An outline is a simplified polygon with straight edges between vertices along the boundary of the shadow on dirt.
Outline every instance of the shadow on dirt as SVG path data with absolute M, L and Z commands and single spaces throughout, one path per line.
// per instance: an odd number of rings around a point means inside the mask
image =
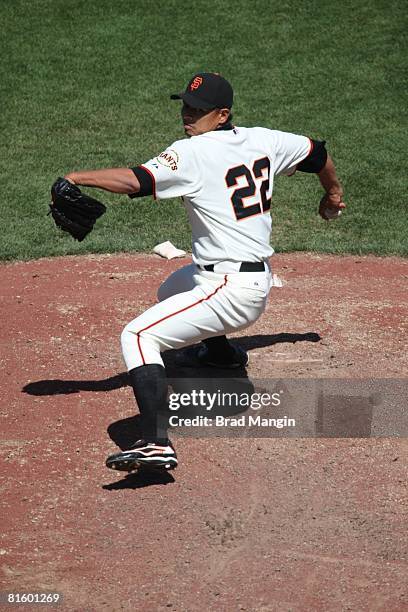
M 129 385 L 128 376 L 127 372 L 123 372 L 114 376 L 105 379 L 97 380 L 64 380 L 58 379 L 42 380 L 30 383 L 26 385 L 22 388 L 22 392 L 32 395 L 41 396 L 47 395 L 70 394 L 78 393 L 82 391 L 92 391 L 96 392 L 101 391 L 111 391 Z
M 106 392 L 130 385 L 126 371 L 108 378 L 99 380 L 75 380 L 47 379 L 29 383 L 22 388 L 22 392 L 36 396 L 80 393 L 81 391 Z M 243 378 L 247 376 L 245 368 L 231 371 L 212 368 L 182 368 L 174 365 L 174 360 L 179 351 L 171 350 L 163 354 L 168 378 Z M 261 335 L 245 336 L 233 339 L 246 351 L 281 343 L 294 343 L 303 341 L 312 342 L 317 342 L 321 340 L 319 334 L 312 332 L 301 334 L 283 333 L 268 335 Z
M 112 490 L 135 489 L 156 485 L 165 485 L 176 482 L 174 478 L 168 471 L 159 472 L 149 471 L 146 470 L 129 474 L 121 480 L 102 486 L 103 489 L 111 491 Z
M 301 334 L 299 333 L 287 333 L 283 333 L 268 335 L 259 335 L 245 336 L 237 338 L 234 338 L 244 350 L 250 350 L 270 346 L 281 343 L 290 343 L 294 344 L 297 342 L 318 342 L 321 340 L 321 336 L 317 333 L 313 332 L 309 332 Z
M 250 394 L 255 389 L 244 367 L 232 370 L 211 367 L 203 368 L 180 367 L 175 364 L 175 359 L 179 351 L 171 350 L 163 354 L 167 375 L 174 392 L 180 394 L 191 391 L 196 385 L 192 380 L 199 379 L 196 384 L 208 392 L 214 391 L 213 386 L 218 391 L 221 383 L 224 392 L 238 391 Z M 22 392 L 36 396 L 67 394 L 74 394 L 82 391 L 101 392 L 107 392 L 130 385 L 127 371 L 108 378 L 99 380 L 64 380 L 58 379 L 42 380 L 30 383 L 23 387 Z M 127 475 L 124 479 L 102 486 L 106 490 L 136 489 L 156 485 L 164 485 L 175 482 L 173 476 L 167 472 L 141 470 Z M 309 333 L 302 334 L 283 333 L 271 335 L 258 335 L 233 338 L 245 351 L 281 343 L 293 343 L 301 341 L 317 342 L 321 339 L 318 333 Z M 115 422 L 108 426 L 107 432 L 112 441 L 123 451 L 129 449 L 135 441 L 141 438 L 140 415 L 135 415 Z M 226 408 L 219 409 L 219 414 L 230 416 L 242 412 L 247 409 L 233 405 Z M 193 417 L 192 405 L 179 409 L 179 416 Z

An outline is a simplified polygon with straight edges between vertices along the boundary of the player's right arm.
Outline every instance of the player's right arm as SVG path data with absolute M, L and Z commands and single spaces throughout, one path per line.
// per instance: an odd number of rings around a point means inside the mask
M 141 165 L 131 168 L 114 168 L 98 170 L 87 170 L 66 174 L 65 178 L 78 185 L 94 187 L 121 194 L 128 194 L 131 198 L 151 195 L 155 198 L 170 198 L 197 193 L 201 187 L 201 173 L 189 140 L 185 139 L 174 143 L 156 157 Z
M 93 187 L 120 194 L 131 194 L 140 192 L 140 184 L 138 179 L 134 172 L 129 168 L 107 168 L 109 169 L 91 170 L 87 170 L 76 172 L 71 172 L 64 177 L 77 185 Z
M 318 174 L 320 182 L 326 193 L 321 200 L 319 208 L 319 214 L 326 220 L 330 218 L 327 214 L 327 209 L 332 209 L 333 213 L 339 212 L 347 206 L 343 201 L 343 189 L 337 175 L 334 163 L 330 156 L 327 154 L 327 159 L 325 164 L 321 171 Z

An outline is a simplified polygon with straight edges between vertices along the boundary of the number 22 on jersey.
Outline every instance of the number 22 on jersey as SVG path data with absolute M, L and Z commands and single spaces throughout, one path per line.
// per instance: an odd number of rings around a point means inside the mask
M 271 202 L 271 198 L 267 196 L 269 188 L 270 162 L 268 157 L 264 157 L 255 161 L 250 170 L 246 165 L 242 164 L 229 169 L 225 176 L 225 179 L 228 189 L 237 186 L 239 177 L 245 177 L 247 184 L 234 190 L 231 196 L 231 200 L 237 221 L 239 221 L 255 215 L 266 213 L 270 210 Z M 257 183 L 260 194 L 261 201 L 251 205 L 245 206 L 244 201 L 248 198 L 254 196 L 257 190 Z M 259 179 L 263 179 L 262 180 L 259 187 Z

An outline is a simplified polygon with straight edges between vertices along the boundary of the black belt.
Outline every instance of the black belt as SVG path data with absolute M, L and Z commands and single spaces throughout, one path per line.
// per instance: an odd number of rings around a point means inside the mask
M 265 266 L 263 262 L 242 262 L 238 271 L 241 272 L 261 272 L 265 271 Z M 214 264 L 209 264 L 211 265 L 199 266 L 199 267 L 207 271 L 214 271 Z

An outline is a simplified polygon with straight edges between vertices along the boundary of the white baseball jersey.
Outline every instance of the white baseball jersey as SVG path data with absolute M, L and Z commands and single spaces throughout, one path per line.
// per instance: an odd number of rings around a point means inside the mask
M 175 142 L 159 155 L 142 165 L 154 178 L 154 197 L 161 199 L 181 196 L 187 209 L 192 229 L 192 243 L 193 261 L 201 266 L 220 262 L 261 261 L 267 259 L 273 252 L 270 243 L 272 224 L 270 210 L 274 176 L 283 174 L 290 175 L 296 170 L 296 165 L 308 156 L 311 149 L 311 140 L 306 137 L 259 127 L 252 128 L 237 127 L 233 129 L 214 131 Z

